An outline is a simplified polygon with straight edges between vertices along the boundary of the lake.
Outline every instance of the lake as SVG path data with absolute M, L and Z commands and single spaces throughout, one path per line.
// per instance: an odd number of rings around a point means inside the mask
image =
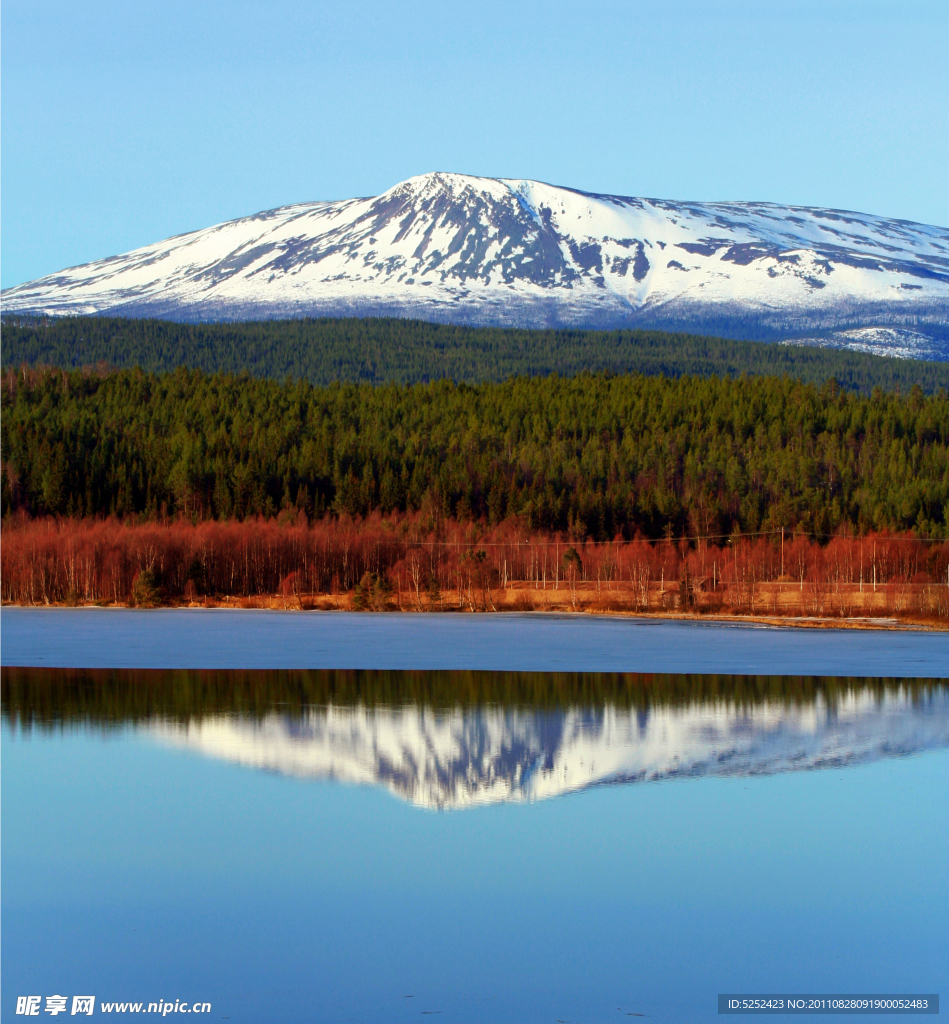
M 949 654 L 945 634 L 744 628 L 687 623 L 525 616 L 376 616 L 4 609 L 2 615 L 3 1016 L 14 1020 L 17 996 L 96 994 L 98 1015 L 103 1003 L 208 1002 L 215 1020 L 599 1022 L 645 1018 L 677 1022 L 717 1019 L 718 992 L 946 992 L 949 979 Z
M 396 614 L 247 611 L 220 609 L 157 610 L 29 608 L 11 607 L 2 611 L 2 664 L 43 665 L 80 667 L 471 669 L 514 671 L 596 671 L 873 676 L 943 676 L 949 673 L 949 632 L 772 627 L 749 624 L 543 614 Z

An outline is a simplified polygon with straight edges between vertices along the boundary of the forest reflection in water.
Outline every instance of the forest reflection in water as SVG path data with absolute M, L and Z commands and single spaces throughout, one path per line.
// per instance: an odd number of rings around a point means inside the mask
M 940 680 L 848 679 L 818 677 L 454 672 L 65 670 L 2 668 L 3 717 L 9 728 L 22 732 L 76 727 L 95 730 L 129 727 L 160 742 L 224 760 L 293 777 L 380 786 L 419 806 L 445 809 L 492 803 L 534 801 L 601 785 L 708 776 L 743 776 L 847 766 L 949 746 L 949 685 Z

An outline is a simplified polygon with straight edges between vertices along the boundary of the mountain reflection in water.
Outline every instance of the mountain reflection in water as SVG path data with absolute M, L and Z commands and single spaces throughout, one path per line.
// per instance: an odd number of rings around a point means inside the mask
M 417 706 L 397 708 L 331 707 L 311 709 L 298 719 L 271 713 L 258 722 L 226 715 L 180 725 L 159 721 L 148 728 L 161 740 L 211 756 L 296 777 L 385 786 L 398 796 L 420 806 L 443 809 L 492 803 L 540 800 L 598 785 L 687 777 L 764 774 L 850 765 L 949 745 L 949 699 L 942 689 L 926 704 L 915 703 L 904 693 L 888 693 L 881 701 L 869 692 L 853 693 L 831 707 L 820 699 L 799 708 L 770 703 L 748 708 L 722 702 L 639 710 L 618 708 L 546 710 L 475 708 L 440 711 Z
M 3 715 L 9 727 L 24 731 L 77 726 L 107 729 L 131 725 L 164 743 L 236 763 L 299 778 L 382 786 L 418 806 L 445 809 L 502 802 L 536 801 L 596 786 L 687 777 L 756 775 L 852 765 L 949 746 L 949 686 L 942 680 L 881 680 L 810 677 L 707 676 L 448 672 L 189 672 L 4 668 L 2 672 Z

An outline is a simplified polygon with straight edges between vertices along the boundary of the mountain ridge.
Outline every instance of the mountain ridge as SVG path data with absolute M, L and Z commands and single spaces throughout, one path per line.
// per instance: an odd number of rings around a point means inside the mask
M 757 202 L 682 202 L 591 193 L 527 179 L 499 179 L 438 172 L 402 181 L 377 197 L 293 204 L 195 231 L 4 290 L 4 314 L 157 316 L 179 320 L 239 320 L 307 316 L 396 316 L 473 325 L 588 328 L 643 327 L 699 331 L 712 320 L 737 337 L 790 338 L 883 351 L 896 345 L 902 354 L 949 355 L 949 229 L 852 212 Z

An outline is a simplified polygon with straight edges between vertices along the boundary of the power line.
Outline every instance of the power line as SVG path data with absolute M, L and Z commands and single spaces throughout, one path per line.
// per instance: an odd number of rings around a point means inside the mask
M 460 547 L 465 546 L 487 548 L 502 548 L 559 545 L 589 547 L 621 547 L 640 544 L 656 546 L 666 543 L 673 546 L 683 542 L 699 542 L 717 540 L 732 540 L 737 538 L 770 537 L 782 536 L 782 529 L 761 531 L 735 532 L 728 534 L 684 535 L 677 538 L 670 537 L 658 539 L 641 538 L 604 541 L 589 540 L 585 541 L 541 538 L 505 541 L 471 541 L 403 540 L 408 545 L 414 547 Z M 883 545 L 891 543 L 949 544 L 949 538 L 926 538 L 911 536 L 839 537 L 834 534 L 823 534 L 799 531 L 785 535 L 789 543 L 798 537 L 813 540 L 828 540 L 839 539 L 857 543 L 878 544 Z

